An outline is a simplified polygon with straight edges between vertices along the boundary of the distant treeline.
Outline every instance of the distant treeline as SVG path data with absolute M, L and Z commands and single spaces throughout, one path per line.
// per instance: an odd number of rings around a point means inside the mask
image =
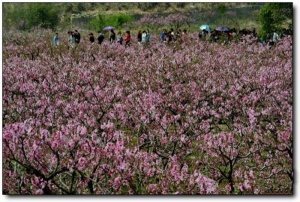
M 208 24 L 214 26 L 219 26 L 224 25 L 238 29 L 249 28 L 244 26 L 254 26 L 260 30 L 262 35 L 280 28 L 282 25 L 291 28 L 293 15 L 293 3 L 243 3 L 239 2 L 235 3 L 213 3 L 203 2 L 199 3 L 191 2 L 187 3 L 179 2 L 169 3 L 171 2 L 153 2 L 123 3 L 119 2 L 101 3 L 92 2 L 88 3 L 14 3 L 8 3 L 3 3 L 3 30 L 21 30 L 26 31 L 30 30 L 34 27 L 49 28 L 55 30 L 67 30 L 71 28 L 84 29 L 98 31 L 102 27 L 110 25 L 119 28 L 138 26 L 134 23 L 147 14 L 158 14 L 165 15 L 177 13 L 181 13 L 189 16 L 194 19 L 194 24 L 190 29 L 197 29 L 202 24 Z
M 39 26 L 43 28 L 52 28 L 52 29 L 65 27 L 67 26 L 71 26 L 72 20 L 70 19 L 82 19 L 83 22 L 86 18 L 90 19 L 99 15 L 112 15 L 121 13 L 127 15 L 140 16 L 147 14 L 186 12 L 196 13 L 193 17 L 205 19 L 205 12 L 216 11 L 217 14 L 221 3 L 171 3 L 167 2 L 157 3 L 153 2 L 125 3 L 98 3 L 92 2 L 90 3 L 3 3 L 3 28 L 8 29 L 30 30 L 32 27 Z M 264 3 L 222 3 L 228 11 L 239 8 L 260 8 Z M 81 27 L 84 29 L 89 28 L 89 23 L 85 23 L 85 27 Z M 208 15 L 208 19 L 212 18 Z

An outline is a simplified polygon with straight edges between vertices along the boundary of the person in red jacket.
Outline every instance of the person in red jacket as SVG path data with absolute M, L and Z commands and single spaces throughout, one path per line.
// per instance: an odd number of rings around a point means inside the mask
M 130 40 L 131 36 L 130 35 L 130 31 L 126 31 L 125 42 L 125 47 L 129 46 L 128 47 L 130 46 Z

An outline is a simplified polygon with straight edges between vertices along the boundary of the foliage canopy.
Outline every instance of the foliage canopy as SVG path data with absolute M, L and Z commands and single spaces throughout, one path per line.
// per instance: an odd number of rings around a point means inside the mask
M 43 28 L 48 28 L 55 29 L 59 22 L 59 11 L 56 6 L 51 3 L 20 3 L 17 5 L 11 4 L 7 4 L 3 6 L 3 19 L 10 19 L 5 22 L 4 27 L 10 27 L 12 26 L 18 29 L 23 30 L 28 30 L 34 27 L 39 26 Z
M 283 26 L 287 25 L 284 23 L 286 23 L 290 20 L 291 21 L 293 17 L 293 4 L 291 3 L 267 3 L 266 5 L 261 8 L 259 15 L 259 22 L 261 25 L 260 35 L 264 38 L 266 37 L 268 33 L 271 33 L 280 30 Z M 291 25 L 292 24 L 288 25 L 291 26 Z
M 96 17 L 91 20 L 89 24 L 89 28 L 94 30 L 96 31 L 100 29 L 102 29 L 106 26 L 113 26 L 117 28 L 119 28 L 124 24 L 132 21 L 132 17 L 130 15 L 124 14 L 118 13 L 120 14 L 110 15 L 104 15 L 100 14 Z

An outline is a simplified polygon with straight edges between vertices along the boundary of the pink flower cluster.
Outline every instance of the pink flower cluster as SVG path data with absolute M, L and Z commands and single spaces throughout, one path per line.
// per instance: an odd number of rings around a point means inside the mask
M 40 31 L 16 42 L 21 33 L 12 33 L 9 38 L 4 36 L 3 59 L 3 188 L 4 194 L 280 194 L 292 194 L 294 181 L 293 168 L 293 137 L 292 112 L 293 108 L 292 51 L 292 39 L 282 38 L 275 47 L 261 46 L 257 44 L 232 44 L 225 46 L 204 41 L 194 42 L 192 32 L 184 42 L 176 44 L 162 44 L 154 39 L 146 48 L 135 44 L 126 48 L 117 44 L 104 43 L 100 46 L 96 44 L 91 45 L 83 40 L 76 48 L 69 50 L 67 46 L 67 39 L 62 38 L 58 47 L 50 46 L 52 37 L 48 31 Z M 37 35 L 43 35 L 45 40 L 35 41 Z

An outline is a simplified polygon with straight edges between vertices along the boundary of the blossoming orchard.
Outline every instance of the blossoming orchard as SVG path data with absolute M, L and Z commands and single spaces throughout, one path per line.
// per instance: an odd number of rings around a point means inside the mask
M 224 194 L 293 194 L 294 177 L 293 172 L 293 143 L 292 128 L 293 102 L 292 39 L 287 37 L 279 39 L 274 46 L 264 45 L 252 42 L 250 38 L 224 45 L 196 39 L 198 33 L 188 33 L 184 41 L 167 44 L 160 42 L 159 35 L 151 34 L 151 43 L 144 47 L 133 41 L 130 47 L 105 41 L 101 45 L 84 40 L 73 49 L 68 49 L 67 37 L 60 37 L 59 45 L 55 48 L 51 43 L 54 32 L 46 30 L 38 30 L 24 36 L 18 32 L 3 36 L 3 64 L 2 68 L 3 106 L 3 194 L 203 194 L 207 195 Z

